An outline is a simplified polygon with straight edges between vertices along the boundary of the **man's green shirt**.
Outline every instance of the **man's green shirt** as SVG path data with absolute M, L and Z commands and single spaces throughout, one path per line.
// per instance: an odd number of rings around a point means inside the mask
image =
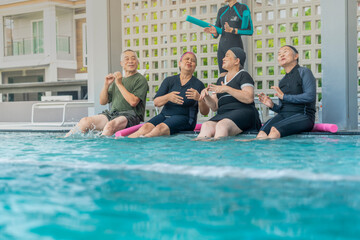
M 144 117 L 146 102 L 146 98 L 147 92 L 149 88 L 147 81 L 145 77 L 139 73 L 135 73 L 137 74 L 122 79 L 122 82 L 125 88 L 131 93 L 138 97 L 140 100 L 136 107 L 132 107 L 125 99 L 119 90 L 114 81 L 110 86 L 108 90 L 108 100 L 111 105 L 111 112 L 116 111 L 121 112 L 126 111 L 133 110 L 140 119 L 144 122 Z

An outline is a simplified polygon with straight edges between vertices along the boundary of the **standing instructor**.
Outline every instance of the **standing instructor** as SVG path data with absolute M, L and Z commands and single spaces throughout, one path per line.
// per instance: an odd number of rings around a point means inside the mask
M 253 28 L 250 11 L 247 5 L 237 2 L 237 0 L 226 0 L 224 1 L 229 4 L 220 8 L 217 15 L 217 19 L 215 25 L 216 26 L 222 29 L 222 32 L 219 44 L 217 55 L 219 69 L 220 73 L 220 77 L 225 76 L 226 70 L 222 68 L 222 61 L 226 53 L 230 48 L 235 47 L 239 47 L 243 49 L 243 43 L 240 35 L 253 35 Z M 204 28 L 204 32 L 212 34 L 214 38 L 218 38 L 219 36 L 214 26 L 208 26 L 210 27 Z M 243 25 L 248 27 L 246 29 L 242 29 Z M 248 22 L 243 24 L 243 20 Z M 249 17 L 244 17 L 244 15 Z

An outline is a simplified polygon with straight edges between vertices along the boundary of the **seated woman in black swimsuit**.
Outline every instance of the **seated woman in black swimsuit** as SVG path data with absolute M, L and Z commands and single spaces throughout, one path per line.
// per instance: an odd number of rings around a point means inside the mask
M 214 111 L 218 114 L 202 125 L 201 131 L 196 140 L 215 137 L 213 139 L 218 139 L 222 137 L 233 136 L 247 130 L 259 130 L 261 123 L 259 118 L 259 114 L 254 104 L 254 82 L 251 76 L 243 68 L 246 58 L 245 52 L 240 47 L 233 47 L 228 50 L 223 60 L 223 68 L 228 71 L 225 77 L 220 77 L 215 85 L 212 84 L 201 92 L 200 100 L 204 99 L 206 104 Z M 213 92 L 217 94 L 210 95 L 209 92 Z
M 130 135 L 129 138 L 136 138 L 141 136 L 150 137 L 175 134 L 181 131 L 193 131 L 196 125 L 198 109 L 200 109 L 201 114 L 206 115 L 209 113 L 209 109 L 203 100 L 200 100 L 200 93 L 205 87 L 203 83 L 200 80 L 193 76 L 196 66 L 196 57 L 194 53 L 190 52 L 187 52 L 182 55 L 179 62 L 180 74 L 166 78 L 161 85 L 154 99 L 154 104 L 156 107 L 160 107 L 164 106 L 160 114 L 154 117 L 146 123 L 136 132 Z
M 265 105 L 278 114 L 266 122 L 262 127 L 256 139 L 274 139 L 291 135 L 307 131 L 311 131 L 314 125 L 315 120 L 316 84 L 316 80 L 312 73 L 308 68 L 299 66 L 298 61 L 299 55 L 297 50 L 292 46 L 287 45 L 282 47 L 281 47 L 278 53 L 278 63 L 284 68 L 286 75 L 279 81 L 279 87 L 272 87 L 276 91 L 275 95 L 280 99 L 279 105 L 273 103 L 271 99 L 263 93 L 259 94 L 259 100 Z

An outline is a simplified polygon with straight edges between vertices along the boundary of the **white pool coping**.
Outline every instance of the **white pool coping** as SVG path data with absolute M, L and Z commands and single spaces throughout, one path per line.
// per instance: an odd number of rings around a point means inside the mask
M 70 130 L 75 124 L 76 123 L 60 126 L 60 124 L 58 123 L 40 123 L 32 124 L 29 122 L 0 122 L 0 132 L 3 131 L 17 132 L 15 131 L 24 132 L 66 132 Z

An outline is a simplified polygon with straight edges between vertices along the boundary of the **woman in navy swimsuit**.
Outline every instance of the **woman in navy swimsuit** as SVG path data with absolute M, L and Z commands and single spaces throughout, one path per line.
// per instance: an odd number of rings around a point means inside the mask
M 206 104 L 214 111 L 218 114 L 202 125 L 201 131 L 197 139 L 200 140 L 214 137 L 214 139 L 218 139 L 222 137 L 233 136 L 247 130 L 259 130 L 261 123 L 259 118 L 259 114 L 254 104 L 254 82 L 251 76 L 243 68 L 246 57 L 245 53 L 240 47 L 235 47 L 228 50 L 223 60 L 223 68 L 228 71 L 225 77 L 220 77 L 215 85 L 212 84 L 201 92 L 200 100 L 204 99 Z M 212 96 L 209 92 L 213 92 Z
M 129 138 L 134 138 L 142 136 L 146 137 L 150 137 L 175 134 L 181 131 L 193 131 L 196 125 L 198 109 L 200 109 L 201 114 L 206 115 L 209 113 L 209 109 L 204 100 L 200 100 L 200 93 L 205 87 L 203 83 L 193 75 L 196 67 L 196 58 L 195 54 L 191 52 L 187 52 L 182 55 L 179 62 L 180 74 L 166 78 L 162 83 L 154 99 L 154 105 L 157 107 L 163 107 L 161 113 L 153 118 L 145 124 L 136 132 L 130 135 Z

